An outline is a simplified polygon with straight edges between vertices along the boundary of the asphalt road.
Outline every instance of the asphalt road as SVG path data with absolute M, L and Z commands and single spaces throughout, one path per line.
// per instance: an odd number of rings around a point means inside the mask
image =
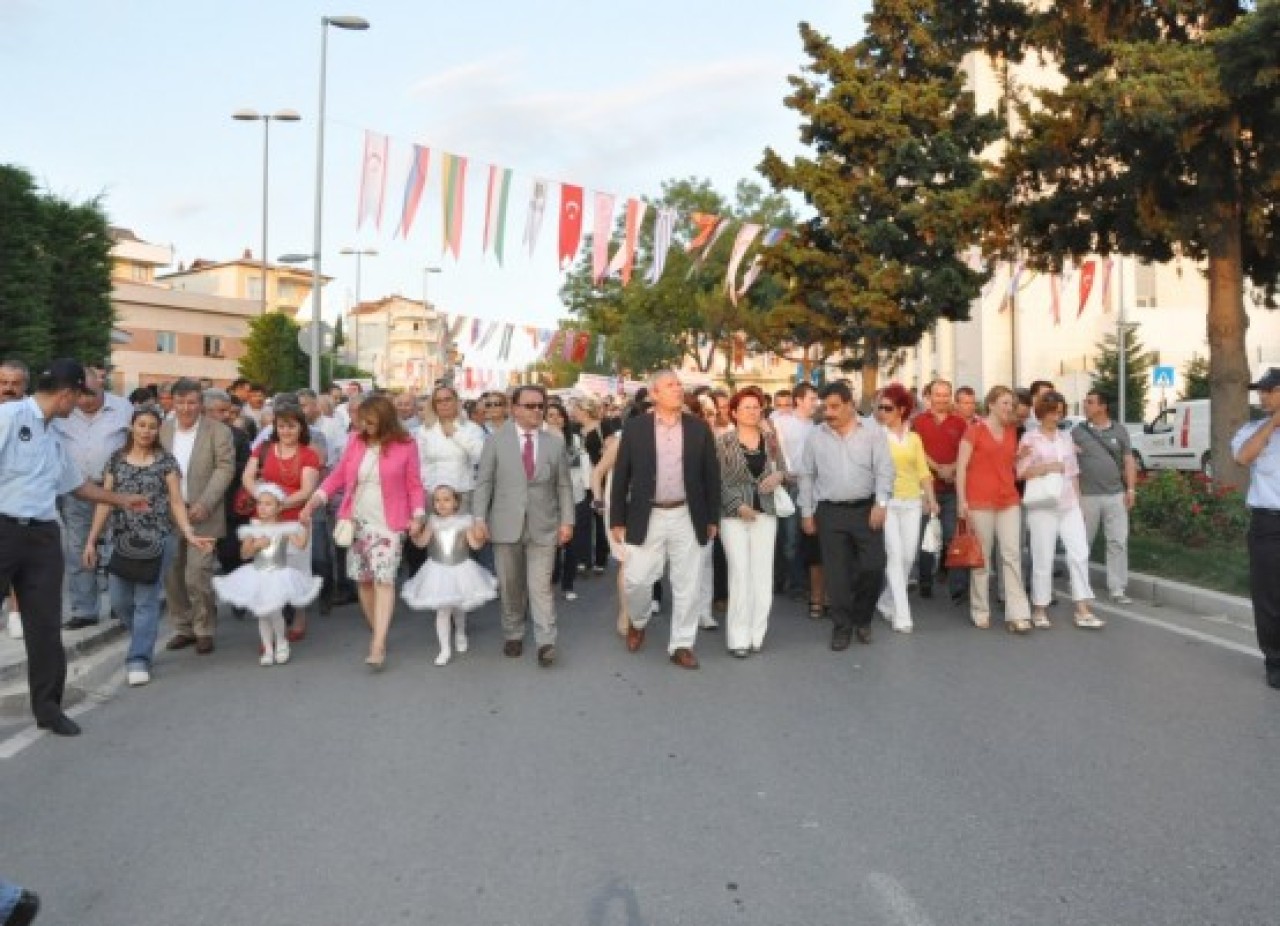
M 337 926 L 341 924 L 887 924 L 1099 924 L 1273 924 L 1277 921 L 1276 850 L 1280 824 L 1280 696 L 1263 686 L 1259 660 L 1122 618 L 1098 634 L 1070 629 L 1062 606 L 1056 628 L 1024 638 L 972 629 L 950 605 L 921 602 L 910 638 L 879 625 L 874 645 L 829 652 L 829 623 L 808 621 L 800 604 L 778 598 L 764 654 L 739 662 L 724 652 L 722 633 L 700 637 L 701 671 L 686 672 L 667 664 L 663 619 L 640 654 L 629 655 L 613 631 L 612 577 L 581 582 L 582 599 L 561 605 L 561 663 L 552 670 L 502 658 L 495 605 L 474 618 L 471 652 L 437 669 L 432 621 L 400 611 L 385 673 L 366 671 L 364 623 L 351 607 L 317 620 L 287 667 L 259 667 L 254 624 L 226 619 L 215 655 L 163 654 L 151 687 L 127 690 L 80 716 L 86 733 L 74 741 L 43 736 L 0 763 L 0 871 L 44 894 L 43 926 Z

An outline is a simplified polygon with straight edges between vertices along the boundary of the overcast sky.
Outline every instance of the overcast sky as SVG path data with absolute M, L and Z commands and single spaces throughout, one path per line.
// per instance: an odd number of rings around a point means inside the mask
M 296 109 L 303 122 L 271 125 L 270 256 L 311 250 L 319 73 L 320 16 L 348 14 L 368 18 L 369 32 L 329 32 L 323 269 L 338 278 L 326 291 L 326 314 L 355 295 L 354 261 L 337 253 L 343 246 L 376 247 L 381 256 L 365 260 L 361 295 L 366 299 L 397 292 L 419 299 L 427 265 L 443 269 L 430 280 L 430 298 L 445 310 L 490 319 L 551 326 L 564 312 L 558 298 L 554 198 L 534 256 L 519 250 L 530 183 L 535 176 L 573 183 L 625 197 L 656 194 L 667 178 L 706 177 L 725 194 L 743 177 L 753 177 L 766 144 L 794 153 L 798 120 L 783 105 L 787 77 L 803 64 L 796 23 L 805 19 L 843 45 L 857 41 L 868 0 L 805 0 L 752 4 L 712 0 L 650 0 L 439 3 L 401 0 L 340 4 L 293 0 L 0 0 L 0 162 L 25 166 L 51 191 L 76 199 L 102 194 L 110 219 L 151 242 L 174 245 L 179 260 L 231 258 L 260 249 L 262 124 L 233 122 L 235 109 Z M 438 161 L 433 159 L 427 195 L 407 242 L 394 237 L 402 179 L 394 160 L 412 142 L 471 158 L 462 259 L 442 256 Z M 393 159 L 382 230 L 355 227 L 364 130 L 391 135 Z M 487 164 L 514 169 L 505 268 L 480 254 Z

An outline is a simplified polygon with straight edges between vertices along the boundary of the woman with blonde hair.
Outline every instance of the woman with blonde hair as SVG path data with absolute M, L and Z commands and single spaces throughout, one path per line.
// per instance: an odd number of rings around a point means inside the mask
M 384 396 L 372 396 L 359 404 L 353 434 L 339 463 L 303 508 L 303 520 L 309 523 L 311 513 L 340 490 L 345 495 L 338 511 L 339 525 L 350 520 L 353 536 L 347 558 L 348 575 L 357 585 L 361 609 L 373 632 L 366 664 L 380 670 L 385 663 L 387 638 L 395 603 L 395 582 L 401 559 L 405 530 L 421 531 L 427 517 L 417 445 L 401 424 L 392 402 Z
M 1005 595 L 1005 621 L 1008 632 L 1022 634 L 1031 631 L 1030 608 L 1023 585 L 1021 562 L 1021 520 L 1020 500 L 1015 483 L 1015 461 L 1019 453 L 1014 392 L 1006 386 L 993 386 L 986 396 L 986 417 L 975 417 L 961 440 L 956 472 L 957 514 L 978 535 L 983 555 L 983 565 L 972 570 L 970 593 L 971 620 L 976 627 L 986 630 L 990 621 L 989 587 L 994 543 L 999 544 L 1002 584 Z

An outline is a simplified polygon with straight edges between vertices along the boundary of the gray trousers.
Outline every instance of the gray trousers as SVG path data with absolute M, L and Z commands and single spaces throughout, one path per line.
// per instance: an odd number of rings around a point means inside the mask
M 507 641 L 523 640 L 526 632 L 526 614 L 531 613 L 534 625 L 534 638 L 537 646 L 556 644 L 557 635 L 556 618 L 551 580 L 556 550 L 555 544 L 541 544 L 526 541 L 518 543 L 493 543 L 501 603 L 503 637 Z
M 64 567 L 67 584 L 69 617 L 74 618 L 86 618 L 97 621 L 100 617 L 100 590 L 96 570 L 84 568 L 82 557 L 96 507 L 95 503 L 83 501 L 71 495 L 59 497 L 58 506 L 63 523 Z
M 1129 531 L 1129 513 L 1125 503 L 1124 492 L 1110 495 L 1082 495 L 1080 501 L 1085 524 L 1087 542 L 1091 549 L 1100 526 L 1103 530 L 1106 542 L 1106 566 L 1108 591 L 1113 596 L 1125 593 L 1128 577 L 1128 560 L 1127 543 Z

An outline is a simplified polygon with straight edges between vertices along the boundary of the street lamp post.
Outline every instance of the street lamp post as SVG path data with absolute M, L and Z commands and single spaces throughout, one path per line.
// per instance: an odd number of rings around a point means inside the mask
M 327 37 L 329 26 L 346 30 L 361 31 L 369 29 L 369 21 L 357 16 L 322 16 L 321 23 L 322 34 L 320 62 L 319 95 L 314 212 L 312 322 L 312 348 L 310 370 L 310 387 L 318 392 L 320 385 L 320 352 L 322 233 L 324 165 L 324 147 L 326 100 Z
M 235 121 L 261 121 L 263 125 L 262 209 L 262 248 L 260 254 L 262 266 L 262 274 L 260 300 L 260 315 L 265 315 L 267 311 L 267 290 L 269 269 L 268 258 L 269 175 L 269 126 L 272 121 L 297 122 L 302 118 L 295 110 L 283 109 L 273 113 L 260 113 L 252 109 L 239 109 L 231 115 Z
M 355 256 L 356 260 L 355 294 L 356 306 L 356 311 L 353 316 L 354 320 L 353 332 L 354 336 L 355 366 L 360 367 L 359 307 L 361 303 L 362 259 L 366 256 L 377 256 L 379 252 L 375 249 L 357 249 L 348 247 L 342 249 L 339 253 L 345 256 Z
M 430 311 L 430 305 L 428 297 L 429 291 L 429 282 L 431 274 L 438 274 L 442 272 L 442 268 L 438 266 L 426 266 L 423 271 L 423 293 L 424 315 Z M 437 357 L 432 363 L 432 367 L 441 359 L 439 355 L 442 344 L 438 342 L 437 347 Z M 443 332 L 441 332 L 441 342 L 443 338 Z M 424 364 L 425 362 L 425 351 L 424 353 Z

